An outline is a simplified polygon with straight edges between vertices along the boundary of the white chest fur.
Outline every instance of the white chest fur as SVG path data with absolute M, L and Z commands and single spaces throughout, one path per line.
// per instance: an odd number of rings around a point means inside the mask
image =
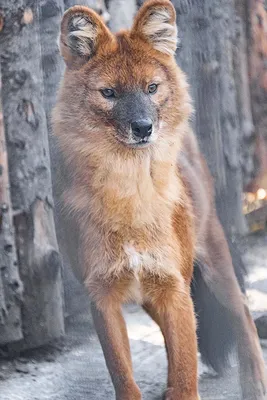
M 124 249 L 128 262 L 128 264 L 134 273 L 134 277 L 130 287 L 130 298 L 136 302 L 141 304 L 143 301 L 143 295 L 141 286 L 139 278 L 139 272 L 144 268 L 148 268 L 152 265 L 153 259 L 149 253 L 145 251 L 140 252 L 131 244 L 125 244 Z
M 128 259 L 131 270 L 132 268 L 137 274 L 143 266 L 147 267 L 151 266 L 152 262 L 153 262 L 153 258 L 148 252 L 144 251 L 141 252 L 136 250 L 134 246 L 130 244 L 125 244 L 124 246 L 124 250 Z

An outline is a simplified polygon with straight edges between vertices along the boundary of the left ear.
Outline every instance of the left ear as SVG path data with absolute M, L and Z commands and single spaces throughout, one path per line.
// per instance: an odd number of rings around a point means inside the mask
M 175 9 L 170 0 L 148 0 L 140 9 L 135 18 L 131 34 L 132 38 L 136 35 L 141 36 L 146 41 L 151 44 L 153 48 L 165 54 L 173 56 L 176 50 L 178 42 L 176 20 L 176 14 Z

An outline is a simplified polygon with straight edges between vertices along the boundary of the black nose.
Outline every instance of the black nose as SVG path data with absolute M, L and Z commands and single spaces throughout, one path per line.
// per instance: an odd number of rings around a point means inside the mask
M 152 132 L 152 121 L 149 119 L 141 119 L 143 120 L 139 120 L 132 123 L 131 124 L 132 131 L 133 133 L 136 137 L 144 139 L 146 137 L 150 136 Z

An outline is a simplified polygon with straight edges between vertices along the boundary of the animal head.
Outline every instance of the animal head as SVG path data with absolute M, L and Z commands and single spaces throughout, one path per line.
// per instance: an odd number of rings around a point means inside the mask
M 113 144 L 116 149 L 138 151 L 175 138 L 178 126 L 188 119 L 191 109 L 185 76 L 176 64 L 175 55 L 177 44 L 177 31 L 175 10 L 170 0 L 148 0 L 141 8 L 135 18 L 132 29 L 128 31 L 122 31 L 114 35 L 95 12 L 85 7 L 75 6 L 66 11 L 62 21 L 60 42 L 61 52 L 67 66 L 59 100 L 60 119 L 65 121 L 65 128 L 70 141 L 73 134 L 92 149 L 100 146 L 104 149 Z

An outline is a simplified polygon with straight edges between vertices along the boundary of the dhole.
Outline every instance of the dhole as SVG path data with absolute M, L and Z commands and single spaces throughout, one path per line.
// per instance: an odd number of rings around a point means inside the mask
M 169 0 L 150 0 L 145 3 L 136 16 L 132 29 L 113 35 L 95 12 L 80 5 L 69 9 L 63 17 L 61 29 L 61 52 L 67 65 L 54 114 L 54 127 L 69 175 L 62 197 L 67 216 L 77 224 L 75 230 L 66 233 L 77 242 L 77 258 L 72 262 L 79 263 L 83 280 L 92 301 L 92 314 L 118 400 L 140 400 L 142 395 L 134 380 L 128 339 L 121 309 L 122 304 L 129 301 L 139 302 L 160 327 L 165 339 L 168 361 L 168 388 L 164 398 L 170 400 L 199 400 L 197 380 L 197 346 L 196 323 L 191 291 L 195 299 L 198 320 L 199 347 L 205 361 L 218 370 L 227 357 L 231 342 L 237 342 L 243 398 L 248 400 L 264 400 L 266 391 L 265 368 L 255 328 L 236 278 L 226 240 L 215 211 L 212 181 L 189 124 L 192 108 L 185 76 L 176 64 L 174 56 L 177 44 L 176 11 Z M 191 289 L 194 262 L 195 275 Z

